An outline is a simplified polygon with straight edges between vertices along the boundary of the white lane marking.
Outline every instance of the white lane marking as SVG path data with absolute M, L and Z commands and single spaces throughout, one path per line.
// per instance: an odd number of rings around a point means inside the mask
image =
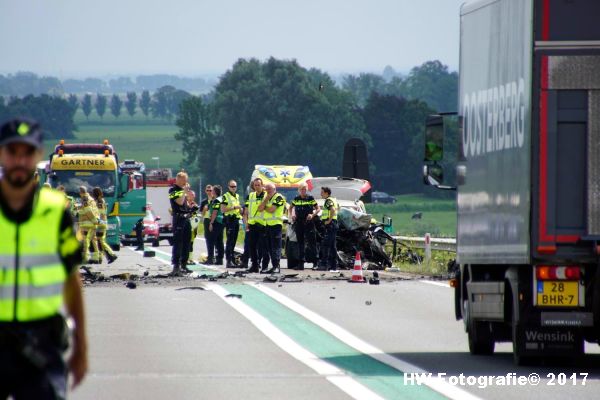
M 225 297 L 229 292 L 218 284 L 209 284 L 204 285 L 207 289 L 212 291 L 247 319 L 268 338 L 283 350 L 315 371 L 354 399 L 363 399 L 367 400 L 372 399 L 383 399 L 378 395 L 351 377 L 346 375 L 344 371 L 321 359 L 304 348 L 291 339 L 264 317 L 237 298 L 229 298 Z
M 319 315 L 280 293 L 259 283 L 254 283 L 246 282 L 246 284 L 251 285 L 285 306 L 299 314 L 306 319 L 314 323 L 331 334 L 344 343 L 362 353 L 368 355 L 385 364 L 402 372 L 417 373 L 429 373 L 419 367 L 403 360 L 393 357 L 379 349 L 357 337 L 343 328 Z M 440 378 L 436 378 L 434 373 L 431 378 L 424 381 L 425 385 L 451 399 L 472 400 L 479 400 L 480 398 L 457 387 L 452 385 Z
M 442 287 L 450 288 L 450 286 L 448 283 L 436 281 L 424 280 L 420 280 L 419 282 Z

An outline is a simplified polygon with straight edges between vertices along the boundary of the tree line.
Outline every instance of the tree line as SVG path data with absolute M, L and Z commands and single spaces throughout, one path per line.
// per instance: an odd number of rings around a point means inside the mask
M 75 79 L 66 79 L 62 81 L 55 77 L 41 76 L 31 72 L 17 72 L 16 74 L 0 75 L 0 95 L 7 96 L 19 96 L 47 94 L 53 96 L 58 96 L 70 93 L 76 94 L 95 93 L 119 93 L 148 91 L 153 92 L 164 86 L 172 86 L 190 92 L 207 93 L 214 87 L 215 81 L 212 79 L 180 77 L 166 74 L 140 75 L 134 78 L 128 77 L 117 77 L 107 81 L 97 78 Z
M 179 130 L 174 137 L 182 143 L 184 158 L 182 166 L 195 175 L 201 175 L 204 181 L 223 182 L 231 178 L 246 182 L 255 164 L 292 164 L 308 165 L 315 176 L 336 176 L 341 174 L 343 147 L 349 138 L 361 138 L 369 147 L 371 179 L 375 188 L 395 193 L 422 192 L 421 167 L 424 144 L 423 131 L 427 115 L 439 110 L 455 109 L 458 84 L 457 76 L 438 61 L 429 62 L 415 68 L 405 77 L 394 76 L 390 80 L 371 74 L 347 77 L 341 86 L 336 85 L 330 76 L 320 70 L 303 68 L 294 61 L 286 61 L 272 58 L 264 62 L 253 59 L 240 59 L 222 77 L 210 97 L 192 96 L 182 102 L 176 124 Z M 449 149 L 456 145 L 450 142 Z
M 456 111 L 458 76 L 438 61 L 431 61 L 414 68 L 404 77 L 387 67 L 383 75 L 369 74 L 347 75 L 337 84 L 330 75 L 316 69 L 305 69 L 296 62 L 272 59 L 263 62 L 253 59 L 240 59 L 222 77 L 209 95 L 196 96 L 170 85 L 160 87 L 153 93 L 145 89 L 139 96 L 134 90 L 122 95 L 93 94 L 61 96 L 48 95 L 0 98 L 0 120 L 15 115 L 29 116 L 40 120 L 52 137 L 70 137 L 76 128 L 72 118 L 79 108 L 87 119 L 94 110 L 102 119 L 107 112 L 118 118 L 125 113 L 132 117 L 139 111 L 144 115 L 176 122 L 178 130 L 174 138 L 181 142 L 184 158 L 182 167 L 206 181 L 221 182 L 231 178 L 246 182 L 255 164 L 294 164 L 309 165 L 315 176 L 335 176 L 340 174 L 344 142 L 353 137 L 363 139 L 369 148 L 371 178 L 374 188 L 394 193 L 423 192 L 420 175 L 423 150 L 423 132 L 426 116 L 436 111 Z M 456 148 L 456 138 L 452 137 L 446 145 L 448 155 Z M 453 168 L 445 168 L 450 174 Z

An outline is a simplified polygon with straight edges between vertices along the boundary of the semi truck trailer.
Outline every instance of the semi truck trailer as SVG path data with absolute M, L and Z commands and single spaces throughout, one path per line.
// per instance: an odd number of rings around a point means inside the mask
M 454 310 L 457 320 L 463 319 L 471 354 L 492 354 L 497 342 L 512 342 L 515 363 L 522 364 L 540 357 L 581 356 L 584 352 L 584 342 L 599 344 L 600 334 L 600 26 L 600 2 L 592 0 L 483 0 L 465 4 L 461 7 L 458 130 L 451 130 L 447 115 L 442 113 L 428 117 L 425 139 L 424 183 L 443 189 L 455 189 L 457 194 L 457 259 L 451 284 L 455 292 Z M 443 178 L 448 154 L 444 154 L 453 133 L 457 142 L 456 182 L 445 183 Z

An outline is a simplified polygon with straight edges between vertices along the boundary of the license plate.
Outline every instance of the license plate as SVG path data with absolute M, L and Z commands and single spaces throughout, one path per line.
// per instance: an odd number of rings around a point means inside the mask
M 537 281 L 537 305 L 540 306 L 563 307 L 571 307 L 579 305 L 579 282 L 575 281 Z

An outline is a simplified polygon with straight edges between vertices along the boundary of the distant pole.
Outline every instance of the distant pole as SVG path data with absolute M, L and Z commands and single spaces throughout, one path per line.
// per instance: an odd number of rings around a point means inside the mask
M 431 240 L 430 233 L 426 233 L 425 236 L 425 258 L 426 264 L 429 264 L 431 259 Z
M 160 169 L 160 157 L 152 157 L 152 161 L 153 160 L 157 161 L 157 169 Z

